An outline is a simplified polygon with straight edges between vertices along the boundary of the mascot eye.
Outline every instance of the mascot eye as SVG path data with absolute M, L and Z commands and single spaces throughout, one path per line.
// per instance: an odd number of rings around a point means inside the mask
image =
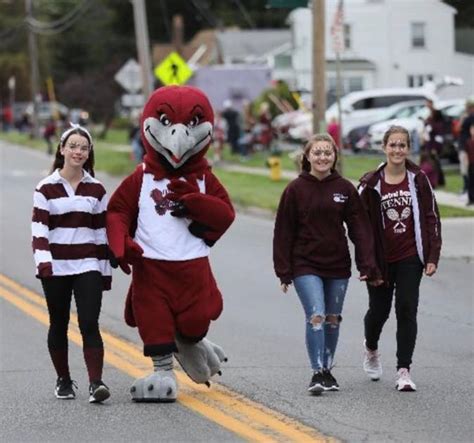
M 188 124 L 189 127 L 193 127 L 198 126 L 202 118 L 200 115 L 195 115 L 190 121 Z
M 167 115 L 163 113 L 159 116 L 159 120 L 164 126 L 168 126 L 172 123 L 171 122 Z

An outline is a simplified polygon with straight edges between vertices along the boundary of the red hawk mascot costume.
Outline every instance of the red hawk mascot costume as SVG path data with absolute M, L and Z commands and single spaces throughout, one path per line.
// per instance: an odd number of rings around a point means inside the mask
M 126 299 L 125 320 L 129 326 L 137 327 L 144 344 L 144 355 L 153 359 L 154 373 L 135 381 L 131 388 L 132 400 L 168 402 L 177 398 L 177 384 L 173 369 L 173 354 L 186 372 L 195 382 L 208 384 L 211 376 L 220 372 L 220 365 L 226 358 L 221 348 L 205 338 L 211 321 L 218 319 L 223 307 L 222 298 L 211 270 L 208 257 L 210 249 L 234 221 L 235 214 L 227 192 L 212 172 L 204 157 L 212 138 L 214 116 L 209 100 L 201 90 L 188 86 L 170 86 L 156 89 L 145 105 L 141 121 L 141 134 L 146 152 L 143 163 L 121 183 L 109 202 L 107 217 L 107 233 L 110 247 L 123 271 L 129 273 L 132 264 L 132 282 Z

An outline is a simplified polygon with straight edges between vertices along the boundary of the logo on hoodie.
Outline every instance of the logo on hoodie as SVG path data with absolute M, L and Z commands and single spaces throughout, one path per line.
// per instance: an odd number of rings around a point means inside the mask
M 347 201 L 348 200 L 348 196 L 340 193 L 335 193 L 334 192 L 333 197 L 334 202 L 339 203 L 343 203 Z

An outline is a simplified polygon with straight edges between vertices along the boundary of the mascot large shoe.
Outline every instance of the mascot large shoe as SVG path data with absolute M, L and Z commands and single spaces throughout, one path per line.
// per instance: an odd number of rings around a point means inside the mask
M 228 360 L 222 348 L 205 338 L 197 343 L 187 343 L 177 337 L 176 342 L 178 348 L 178 352 L 174 354 L 176 359 L 190 378 L 197 383 L 202 384 L 210 385 L 209 379 L 216 374 L 222 375 L 221 370 L 221 363 Z
M 209 384 L 209 379 L 221 370 L 221 363 L 227 360 L 221 347 L 205 339 L 211 322 L 219 317 L 223 307 L 221 294 L 214 279 L 208 258 L 210 249 L 234 221 L 235 214 L 227 192 L 212 172 L 204 156 L 212 139 L 213 125 L 213 111 L 208 99 L 201 90 L 188 86 L 167 86 L 155 91 L 145 105 L 141 121 L 141 135 L 146 153 L 144 160 L 131 175 L 124 179 L 111 198 L 107 214 L 107 233 L 110 247 L 120 267 L 127 273 L 132 272 L 132 281 L 127 296 L 125 308 L 125 321 L 129 326 L 137 327 L 144 344 L 144 355 L 152 358 L 154 373 L 136 381 L 131 388 L 132 400 L 168 402 L 176 399 L 178 391 L 172 365 L 173 353 L 186 372 L 195 382 Z

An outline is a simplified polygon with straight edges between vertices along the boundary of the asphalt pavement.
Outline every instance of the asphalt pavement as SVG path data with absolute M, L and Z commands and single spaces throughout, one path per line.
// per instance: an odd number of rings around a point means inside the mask
M 245 440 L 235 427 L 231 432 L 224 421 L 220 424 L 190 406 L 203 398 L 220 397 L 235 413 L 234 419 L 241 423 L 245 410 L 238 407 L 237 394 L 279 414 L 281 425 L 289 418 L 340 440 L 357 442 L 414 441 L 419 442 L 472 441 L 474 436 L 472 395 L 474 367 L 473 346 L 474 218 L 442 219 L 443 247 L 439 270 L 433 278 L 423 278 L 419 311 L 419 331 L 412 376 L 420 389 L 415 393 L 399 393 L 394 389 L 395 365 L 395 325 L 393 314 L 384 329 L 380 345 L 385 374 L 377 384 L 369 381 L 361 369 L 363 328 L 362 320 L 367 304 L 366 288 L 356 278 L 351 279 L 345 304 L 334 373 L 341 386 L 341 392 L 319 397 L 307 396 L 306 389 L 310 374 L 304 343 L 304 323 L 301 308 L 292 288 L 287 296 L 281 293 L 271 263 L 272 218 L 267 213 L 257 216 L 239 211 L 235 223 L 211 251 L 211 260 L 215 276 L 224 297 L 224 313 L 211 327 L 210 338 L 224 347 L 230 358 L 218 382 L 235 394 L 222 394 L 216 389 L 195 393 L 182 389 L 182 401 L 172 405 L 136 405 L 130 402 L 128 390 L 134 377 L 108 360 L 103 376 L 113 391 L 110 402 L 102 408 L 87 405 L 85 368 L 79 346 L 71 342 L 71 364 L 80 386 L 78 399 L 73 402 L 58 402 L 52 395 L 54 376 L 46 349 L 46 325 L 22 310 L 12 297 L 0 296 L 0 389 L 0 440 L 5 441 L 205 441 L 216 442 Z M 0 274 L 37 295 L 42 293 L 39 281 L 34 278 L 29 229 L 33 187 L 48 171 L 51 160 L 45 154 L 0 142 Z M 102 329 L 140 349 L 140 341 L 136 329 L 127 328 L 123 321 L 123 302 L 130 278 L 116 270 L 112 290 L 104 296 L 101 320 Z M 98 173 L 110 195 L 121 179 Z M 143 362 L 137 358 L 132 367 L 143 368 Z M 261 416 L 261 412 L 253 415 L 250 422 Z

